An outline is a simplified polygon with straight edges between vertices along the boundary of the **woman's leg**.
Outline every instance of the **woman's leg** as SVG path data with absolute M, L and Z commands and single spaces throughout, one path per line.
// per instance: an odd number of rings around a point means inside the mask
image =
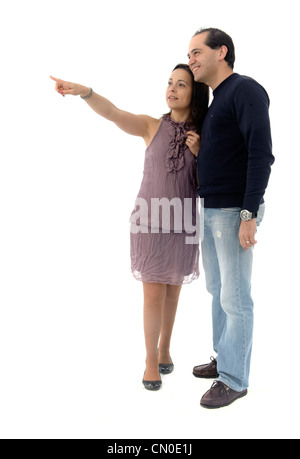
M 162 325 L 164 302 L 165 304 L 167 289 L 167 285 L 156 283 L 147 283 L 143 282 L 144 296 L 144 327 L 146 351 L 146 368 L 144 376 L 144 380 L 152 381 L 161 380 L 158 365 L 158 357 L 157 353 L 158 345 Z
M 178 286 L 174 285 L 167 285 L 166 292 L 165 300 L 163 310 L 161 331 L 160 335 L 159 352 L 159 363 L 167 364 L 172 362 L 170 355 L 170 345 L 173 328 L 174 323 L 177 309 L 178 302 L 181 289 L 181 285 Z

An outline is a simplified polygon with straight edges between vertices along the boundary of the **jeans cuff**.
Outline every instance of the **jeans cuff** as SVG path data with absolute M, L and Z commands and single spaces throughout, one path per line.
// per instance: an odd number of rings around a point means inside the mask
M 217 380 L 218 381 L 222 382 L 226 385 L 231 389 L 237 392 L 241 392 L 247 389 L 249 387 L 243 387 L 235 385 L 232 381 L 228 380 L 228 379 L 221 376 L 219 376 Z

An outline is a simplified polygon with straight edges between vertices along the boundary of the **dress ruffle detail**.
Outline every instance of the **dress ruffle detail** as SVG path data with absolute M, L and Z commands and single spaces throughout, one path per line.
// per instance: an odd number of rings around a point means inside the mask
M 186 133 L 194 128 L 193 124 L 188 122 L 176 122 L 171 119 L 170 115 L 164 115 L 163 119 L 167 121 L 168 131 L 170 136 L 172 140 L 170 141 L 169 148 L 166 158 L 166 167 L 168 172 L 177 172 L 184 167 L 185 162 L 184 153 L 186 148 L 188 148 L 185 143 L 187 138 Z

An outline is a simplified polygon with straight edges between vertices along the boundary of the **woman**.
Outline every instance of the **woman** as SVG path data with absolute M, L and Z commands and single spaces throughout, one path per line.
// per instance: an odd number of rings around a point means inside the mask
M 167 374 L 173 370 L 173 363 L 170 354 L 170 342 L 182 283 L 187 283 L 199 277 L 199 244 L 186 244 L 186 231 L 175 231 L 175 206 L 169 206 L 171 218 L 167 221 L 159 216 L 160 209 L 156 207 L 156 218 L 153 218 L 152 203 L 158 204 L 162 198 L 167 198 L 171 202 L 183 203 L 185 197 L 192 202 L 191 211 L 194 225 L 196 216 L 196 165 L 195 158 L 198 154 L 201 127 L 208 107 L 208 87 L 201 83 L 196 83 L 188 66 L 184 64 L 180 64 L 174 68 L 168 83 L 166 99 L 170 112 L 159 119 L 144 115 L 135 115 L 119 109 L 109 101 L 96 93 L 90 88 L 51 77 L 56 82 L 55 89 L 62 95 L 80 95 L 95 112 L 114 123 L 123 131 L 143 138 L 147 147 L 145 156 L 144 175 L 135 208 L 131 216 L 131 266 L 134 277 L 143 282 L 144 298 L 144 327 L 146 351 L 146 367 L 143 380 L 144 387 L 149 390 L 158 390 L 161 386 L 160 373 Z

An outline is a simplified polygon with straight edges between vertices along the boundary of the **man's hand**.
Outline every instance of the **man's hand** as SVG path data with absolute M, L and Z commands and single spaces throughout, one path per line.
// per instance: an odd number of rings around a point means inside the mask
M 247 250 L 256 244 L 258 242 L 255 240 L 256 226 L 256 219 L 252 219 L 248 221 L 241 220 L 241 222 L 239 232 L 239 237 L 241 246 L 246 250 Z

